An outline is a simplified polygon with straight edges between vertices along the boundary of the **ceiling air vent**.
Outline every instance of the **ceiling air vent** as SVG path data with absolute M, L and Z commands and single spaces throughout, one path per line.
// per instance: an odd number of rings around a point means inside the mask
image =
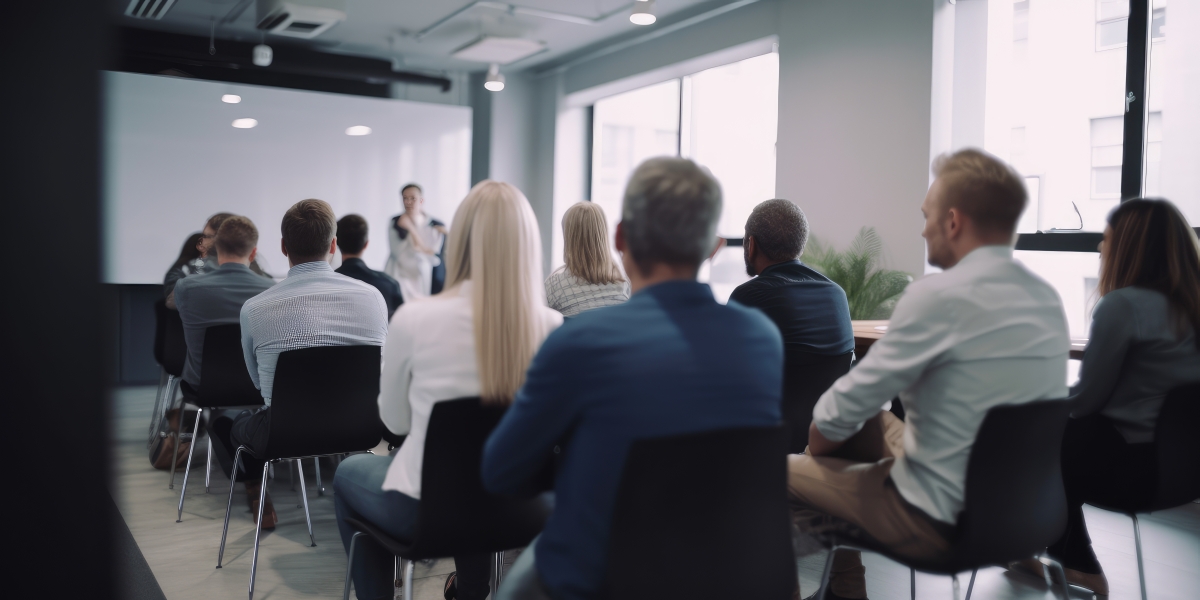
M 135 18 L 159 20 L 162 19 L 174 4 L 176 0 L 130 0 L 124 15 Z
M 257 28 L 276 35 L 308 39 L 315 38 L 341 21 L 346 20 L 345 0 L 257 0 L 258 21 Z

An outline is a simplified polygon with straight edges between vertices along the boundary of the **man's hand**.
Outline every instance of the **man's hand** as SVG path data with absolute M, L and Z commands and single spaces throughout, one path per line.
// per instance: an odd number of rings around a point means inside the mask
M 806 453 L 810 456 L 825 456 L 833 454 L 844 445 L 845 441 L 836 442 L 830 440 L 823 435 L 817 427 L 815 422 L 810 424 L 808 449 L 807 447 Z

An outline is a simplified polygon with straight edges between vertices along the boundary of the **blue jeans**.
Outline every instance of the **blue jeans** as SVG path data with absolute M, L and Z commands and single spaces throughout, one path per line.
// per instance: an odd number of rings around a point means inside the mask
M 345 523 L 348 517 L 371 523 L 397 540 L 412 541 L 416 535 L 419 521 L 420 501 L 399 492 L 382 490 L 382 486 L 393 457 L 364 454 L 349 457 L 340 464 L 333 479 L 336 517 L 344 548 L 348 551 L 355 530 Z M 391 553 L 368 538 L 360 538 L 356 548 L 352 574 L 358 600 L 393 599 L 393 576 L 394 558 Z M 455 557 L 458 574 L 458 600 L 483 600 L 489 592 L 490 555 L 484 554 Z

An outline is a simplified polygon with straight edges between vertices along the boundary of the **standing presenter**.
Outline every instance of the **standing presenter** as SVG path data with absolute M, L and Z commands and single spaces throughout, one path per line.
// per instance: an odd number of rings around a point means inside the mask
M 426 215 L 423 210 L 424 201 L 422 188 L 417 183 L 409 183 L 400 190 L 404 212 L 393 219 L 389 234 L 390 255 L 384 270 L 399 282 L 402 295 L 406 301 L 426 297 L 441 291 L 445 278 L 445 270 L 442 253 L 447 231 L 443 223 Z

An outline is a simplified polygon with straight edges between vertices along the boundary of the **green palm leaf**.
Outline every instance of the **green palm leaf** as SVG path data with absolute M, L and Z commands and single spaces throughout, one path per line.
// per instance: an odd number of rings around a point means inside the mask
M 837 283 L 846 293 L 850 308 L 851 318 L 855 320 L 889 318 L 899 298 L 913 278 L 908 274 L 897 270 L 883 269 L 880 265 L 883 252 L 883 243 L 873 228 L 863 227 L 845 252 L 840 252 L 814 238 L 809 243 L 804 256 L 804 262 Z

